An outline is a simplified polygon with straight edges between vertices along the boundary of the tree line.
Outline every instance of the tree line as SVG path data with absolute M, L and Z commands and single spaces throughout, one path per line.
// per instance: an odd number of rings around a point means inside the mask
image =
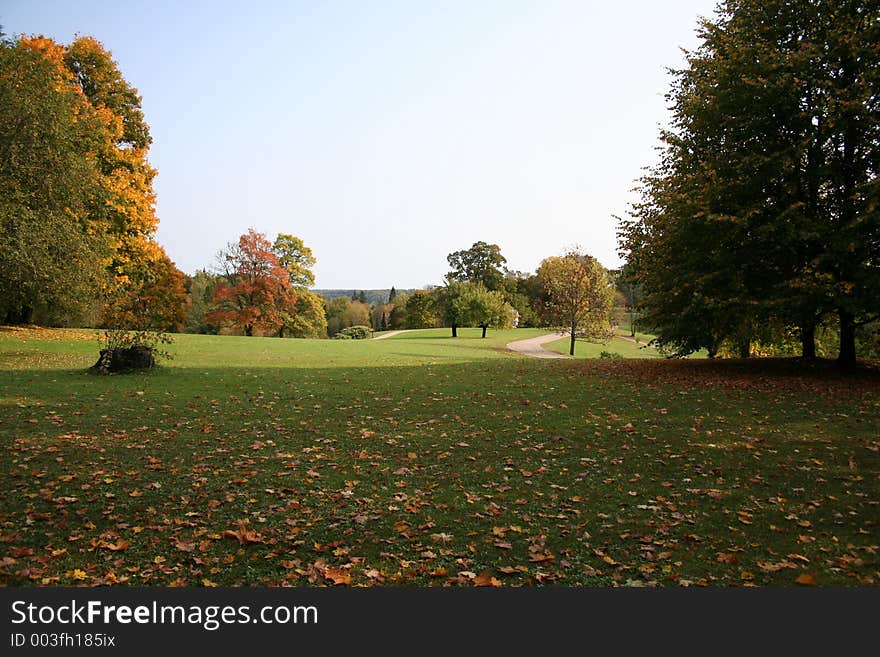
M 672 113 L 671 127 L 662 132 L 661 162 L 641 180 L 641 199 L 620 225 L 621 255 L 627 259 L 626 280 L 638 292 L 641 322 L 671 354 L 684 355 L 704 348 L 711 356 L 728 353 L 737 356 L 799 354 L 808 360 L 827 350 L 829 335 L 836 337 L 837 362 L 848 368 L 855 364 L 857 354 L 880 356 L 877 321 L 880 316 L 880 97 L 880 4 L 861 0 L 727 0 L 719 4 L 714 17 L 699 23 L 700 47 L 687 54 L 687 66 L 675 72 L 668 98 Z
M 610 334 L 610 314 L 615 296 L 612 275 L 593 258 L 575 251 L 545 259 L 535 275 L 507 270 L 499 245 L 480 242 L 446 257 L 450 268 L 444 284 L 401 294 L 392 287 L 383 303 L 368 303 L 363 290 L 351 296 L 323 297 L 307 289 L 314 281 L 310 268 L 316 263 L 311 251 L 298 237 L 280 234 L 274 242 L 252 229 L 221 252 L 212 271 L 201 270 L 189 280 L 189 316 L 185 325 L 190 332 L 260 335 L 307 338 L 340 337 L 368 337 L 364 331 L 348 331 L 361 326 L 371 331 L 448 327 L 455 338 L 459 327 L 479 327 L 484 338 L 488 329 L 521 326 L 554 326 L 565 329 L 572 338 L 572 354 L 576 338 L 606 339 Z

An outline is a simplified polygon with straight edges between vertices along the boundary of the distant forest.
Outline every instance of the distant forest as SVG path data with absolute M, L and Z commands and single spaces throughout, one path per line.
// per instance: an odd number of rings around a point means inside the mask
M 361 300 L 370 305 L 379 305 L 387 303 L 389 300 L 390 288 L 386 289 L 365 290 L 345 289 L 314 289 L 310 291 L 329 299 L 341 297 L 347 297 L 354 300 Z M 397 293 L 410 295 L 415 289 L 398 289 Z

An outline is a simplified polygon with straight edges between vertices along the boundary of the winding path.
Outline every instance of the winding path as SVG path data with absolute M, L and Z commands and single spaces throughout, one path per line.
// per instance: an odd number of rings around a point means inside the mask
M 547 335 L 511 342 L 506 345 L 508 349 L 531 357 L 549 359 L 569 359 L 570 356 L 551 351 L 545 349 L 540 345 L 550 342 L 556 341 L 565 336 L 559 333 L 553 333 Z
M 395 331 L 390 331 L 378 336 L 371 339 L 375 340 L 380 340 L 392 337 L 401 333 L 408 332 L 408 330 L 393 330 Z

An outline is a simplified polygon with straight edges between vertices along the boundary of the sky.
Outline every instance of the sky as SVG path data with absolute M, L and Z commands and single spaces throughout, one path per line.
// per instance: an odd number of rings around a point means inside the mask
M 682 48 L 695 49 L 698 17 L 712 15 L 715 0 L 529 0 L 435 0 L 188 2 L 1 0 L 0 23 L 7 34 L 41 34 L 67 44 L 78 35 L 95 36 L 112 54 L 127 81 L 138 90 L 153 139 L 149 159 L 159 173 L 155 183 L 159 241 L 184 273 L 213 266 L 218 251 L 251 227 L 273 239 L 280 232 L 298 235 L 315 254 L 316 288 L 417 288 L 444 282 L 448 254 L 481 241 L 498 244 L 510 269 L 532 273 L 545 258 L 576 245 L 610 268 L 619 266 L 614 215 L 625 216 L 644 168 L 656 162 L 659 131 L 668 121 L 669 69 L 683 66 Z

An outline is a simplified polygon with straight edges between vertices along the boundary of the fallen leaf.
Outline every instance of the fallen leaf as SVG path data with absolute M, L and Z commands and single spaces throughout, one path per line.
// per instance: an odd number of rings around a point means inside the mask
M 333 582 L 334 585 L 347 585 L 351 583 L 351 574 L 347 570 L 331 568 L 327 568 L 324 572 L 324 578 Z
M 120 551 L 127 548 L 132 544 L 126 540 L 120 540 L 115 543 L 106 543 L 103 547 L 112 551 Z
M 472 580 L 474 585 L 482 587 L 488 586 L 493 587 L 498 587 L 502 586 L 502 582 L 486 571 L 484 571 Z
M 811 573 L 803 573 L 794 580 L 797 584 L 808 586 L 816 586 L 817 584 L 816 578 L 815 574 Z

